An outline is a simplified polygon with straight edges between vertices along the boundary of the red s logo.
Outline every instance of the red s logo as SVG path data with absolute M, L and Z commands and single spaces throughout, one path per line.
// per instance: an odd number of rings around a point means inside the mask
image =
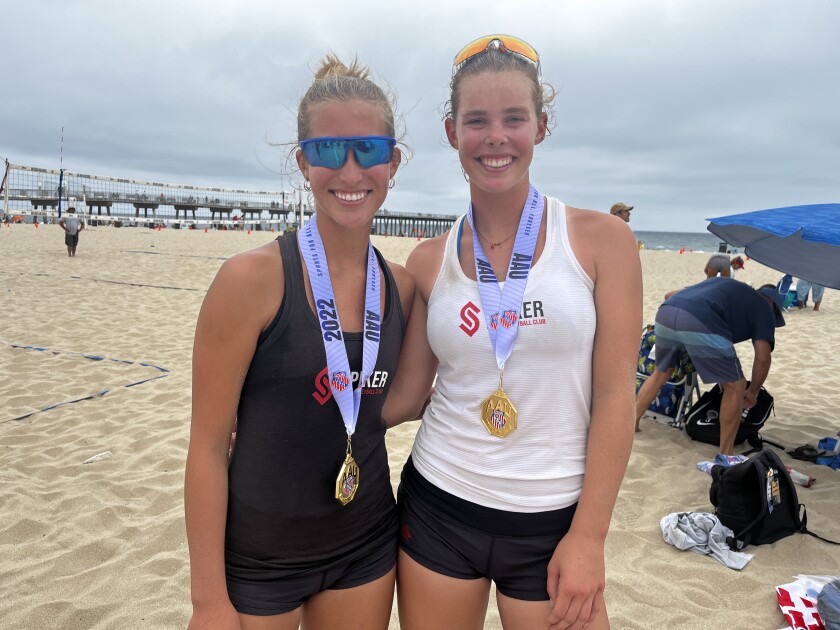
M 328 372 L 328 368 L 325 366 L 321 372 L 316 376 L 315 383 L 315 390 L 312 395 L 320 405 L 324 405 L 332 396 L 329 380 Z
M 477 316 L 480 310 L 475 304 L 470 301 L 461 309 L 460 314 L 462 322 L 459 327 L 471 337 L 478 331 L 480 323 L 478 316 Z

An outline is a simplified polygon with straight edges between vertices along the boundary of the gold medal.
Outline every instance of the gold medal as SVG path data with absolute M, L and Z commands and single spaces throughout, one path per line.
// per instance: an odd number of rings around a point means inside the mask
M 346 505 L 353 500 L 359 486 L 360 470 L 352 455 L 351 442 L 350 436 L 348 434 L 348 444 L 345 459 L 336 478 L 335 493 L 335 497 L 342 505 Z
M 517 428 L 517 411 L 503 389 L 503 372 L 500 372 L 500 381 L 499 388 L 483 402 L 481 416 L 482 422 L 489 433 L 497 437 L 506 437 Z

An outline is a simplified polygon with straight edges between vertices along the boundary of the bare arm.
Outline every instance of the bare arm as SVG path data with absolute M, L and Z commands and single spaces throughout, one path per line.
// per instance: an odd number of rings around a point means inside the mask
M 397 425 L 404 421 L 418 418 L 428 401 L 438 362 L 429 345 L 426 332 L 428 299 L 440 266 L 440 258 L 442 254 L 442 236 L 417 246 L 407 260 L 406 269 L 415 280 L 416 288 L 406 333 L 401 349 L 397 371 L 389 391 L 382 413 L 383 419 L 389 428 Z
M 66 232 L 65 220 L 66 219 L 62 218 L 58 220 L 58 225 Z
M 641 267 L 634 237 L 626 225 L 607 221 L 600 217 L 587 216 L 573 224 L 577 233 L 575 250 L 595 282 L 594 296 L 597 321 L 592 360 L 592 400 L 586 464 L 582 491 L 570 530 L 559 544 L 549 565 L 548 589 L 553 605 L 550 622 L 560 628 L 575 620 L 586 622 L 602 606 L 605 581 L 604 545 L 613 509 L 629 458 L 634 434 L 634 385 L 642 307 Z
M 238 617 L 229 600 L 225 583 L 224 548 L 228 482 L 227 478 L 228 450 L 242 384 L 254 351 L 259 332 L 270 320 L 270 304 L 263 296 L 277 293 L 278 282 L 272 291 L 262 279 L 264 263 L 256 252 L 248 252 L 226 262 L 211 285 L 198 318 L 193 355 L 192 419 L 185 480 L 185 513 L 190 555 L 193 615 L 189 628 L 238 628 Z M 279 255 L 274 263 L 279 267 Z

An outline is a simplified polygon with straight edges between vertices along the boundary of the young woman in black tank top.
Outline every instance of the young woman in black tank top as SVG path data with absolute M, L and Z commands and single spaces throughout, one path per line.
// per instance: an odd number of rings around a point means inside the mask
M 193 411 L 185 484 L 185 510 L 190 553 L 193 614 L 189 628 L 296 629 L 304 619 L 308 628 L 387 627 L 393 601 L 397 525 L 380 412 L 393 375 L 415 286 L 403 267 L 388 263 L 371 248 L 369 236 L 374 215 L 384 201 L 402 157 L 396 145 L 393 109 L 389 98 L 355 62 L 348 68 L 332 55 L 325 57 L 299 107 L 296 160 L 314 200 L 317 215 L 299 234 L 291 234 L 225 261 L 207 294 L 196 327 L 193 363 Z M 238 436 L 229 462 L 227 449 L 235 425 Z

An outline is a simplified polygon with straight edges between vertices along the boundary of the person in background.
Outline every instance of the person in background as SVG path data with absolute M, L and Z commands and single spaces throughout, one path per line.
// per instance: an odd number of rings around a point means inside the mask
M 192 418 L 185 481 L 185 513 L 190 557 L 193 612 L 189 629 L 264 630 L 359 628 L 386 630 L 392 609 L 397 551 L 397 517 L 380 414 L 397 361 L 414 292 L 414 282 L 402 267 L 386 262 L 369 242 L 374 215 L 383 203 L 401 161 L 391 100 L 356 61 L 348 67 L 329 54 L 321 63 L 298 108 L 296 161 L 315 206 L 315 214 L 299 232 L 289 232 L 262 247 L 233 256 L 222 265 L 203 302 L 196 327 L 193 360 Z M 237 435 L 229 460 L 234 425 Z
M 616 216 L 620 218 L 624 221 L 629 223 L 632 209 L 633 210 L 634 206 L 629 206 L 620 202 L 613 205 L 610 210 L 610 214 Z
M 85 229 L 85 225 L 84 221 L 77 217 L 75 207 L 69 207 L 67 211 L 67 216 L 59 219 L 58 223 L 65 233 L 65 242 L 69 257 L 75 257 L 77 247 L 79 240 L 79 232 Z
M 811 292 L 812 299 L 814 304 L 813 311 L 819 311 L 822 299 L 825 291 L 825 287 L 799 278 L 796 285 L 797 297 L 799 303 L 797 308 L 802 309 L 806 308 L 809 291 Z
M 469 209 L 447 234 L 418 243 L 406 264 L 419 286 L 394 385 L 382 413 L 388 425 L 418 417 L 436 370 L 437 380 L 399 486 L 400 544 L 398 603 L 402 629 L 482 628 L 491 586 L 495 582 L 499 613 L 505 629 L 575 628 L 605 629 L 610 627 L 605 603 L 605 542 L 614 505 L 632 447 L 634 386 L 641 315 L 641 267 L 636 243 L 629 226 L 600 212 L 575 208 L 540 194 L 529 179 L 533 152 L 546 136 L 554 90 L 541 79 L 539 55 L 528 43 L 507 35 L 488 35 L 465 46 L 455 59 L 445 119 L 446 138 L 457 152 L 471 191 Z
M 731 277 L 731 264 L 729 256 L 723 253 L 714 253 L 708 260 L 704 269 L 704 272 L 707 278 L 718 277 Z
M 735 256 L 730 260 L 728 255 L 723 253 L 715 253 L 709 258 L 704 269 L 704 272 L 707 278 L 716 277 L 727 277 L 734 278 L 736 273 L 744 268 L 744 259 L 740 256 Z
M 712 278 L 671 293 L 658 310 L 655 324 L 656 346 L 656 370 L 641 386 L 636 397 L 636 432 L 640 430 L 640 419 L 672 372 L 682 352 L 687 352 L 704 384 L 719 383 L 724 391 L 720 411 L 720 455 L 731 455 L 743 410 L 755 406 L 759 392 L 769 372 L 775 341 L 775 329 L 786 325 L 782 313 L 784 297 L 773 285 L 765 285 L 756 290 L 744 283 L 728 278 Z M 733 344 L 752 340 L 755 353 L 749 387 Z

